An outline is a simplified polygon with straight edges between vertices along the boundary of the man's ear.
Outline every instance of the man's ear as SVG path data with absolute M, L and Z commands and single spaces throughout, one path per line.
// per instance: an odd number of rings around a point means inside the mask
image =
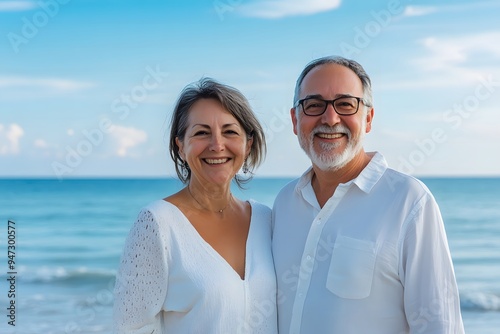
M 297 127 L 298 120 L 297 119 L 297 114 L 295 108 L 291 108 L 290 110 L 291 120 L 292 118 L 293 130 L 293 131 L 296 136 L 298 132 Z
M 372 106 L 369 111 L 366 114 L 366 133 L 369 133 L 371 131 L 371 127 L 374 114 L 374 109 Z

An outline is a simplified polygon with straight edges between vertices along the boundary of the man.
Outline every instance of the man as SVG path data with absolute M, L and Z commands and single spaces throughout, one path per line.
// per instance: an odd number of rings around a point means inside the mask
M 458 291 L 442 218 L 438 207 L 431 193 L 419 180 L 389 168 L 381 153 L 366 153 L 363 148 L 364 135 L 371 130 L 374 113 L 370 79 L 359 63 L 340 57 L 326 57 L 314 61 L 307 65 L 297 80 L 293 107 L 291 111 L 294 132 L 298 137 L 300 145 L 312 161 L 312 167 L 299 178 L 283 188 L 275 201 L 273 213 L 273 250 L 278 286 L 278 306 L 279 332 L 313 334 L 321 333 L 360 334 L 441 333 L 455 334 L 464 332 L 460 311 Z

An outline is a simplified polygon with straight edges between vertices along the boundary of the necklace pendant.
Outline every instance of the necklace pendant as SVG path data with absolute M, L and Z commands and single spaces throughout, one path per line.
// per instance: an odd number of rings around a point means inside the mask
M 222 213 L 223 211 L 223 209 L 221 209 L 220 208 L 219 213 Z

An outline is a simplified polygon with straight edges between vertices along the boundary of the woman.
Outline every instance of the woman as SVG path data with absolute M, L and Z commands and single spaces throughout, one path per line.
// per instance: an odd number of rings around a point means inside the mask
M 233 178 L 240 185 L 243 180 L 236 174 L 242 167 L 246 174 L 260 164 L 265 153 L 264 133 L 245 98 L 238 90 L 209 79 L 204 79 L 184 89 L 178 100 L 172 117 L 170 139 L 170 154 L 174 162 L 178 176 L 187 185 L 181 191 L 150 204 L 141 211 L 127 239 L 115 287 L 114 321 L 118 333 L 277 333 L 276 298 L 276 283 L 271 252 L 271 212 L 269 208 L 255 202 L 240 201 L 231 194 L 230 184 Z

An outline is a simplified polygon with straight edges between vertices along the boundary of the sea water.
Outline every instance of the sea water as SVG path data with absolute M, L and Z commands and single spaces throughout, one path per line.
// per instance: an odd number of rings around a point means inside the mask
M 182 188 L 180 181 L 169 179 L 71 179 L 62 181 L 47 179 L 0 179 L 0 333 L 111 333 L 114 280 L 126 236 L 140 209 L 149 202 L 166 197 Z M 433 193 L 442 211 L 461 296 L 461 306 L 467 334 L 500 333 L 500 178 L 422 178 Z M 271 207 L 276 193 L 291 179 L 268 178 L 254 180 L 246 186 L 247 190 L 234 189 L 236 196 L 243 199 L 252 198 Z M 15 298 L 7 297 L 10 288 L 7 247 L 8 243 L 9 219 L 11 227 L 15 226 Z M 15 326 L 8 325 L 9 305 L 13 299 L 15 303 Z

